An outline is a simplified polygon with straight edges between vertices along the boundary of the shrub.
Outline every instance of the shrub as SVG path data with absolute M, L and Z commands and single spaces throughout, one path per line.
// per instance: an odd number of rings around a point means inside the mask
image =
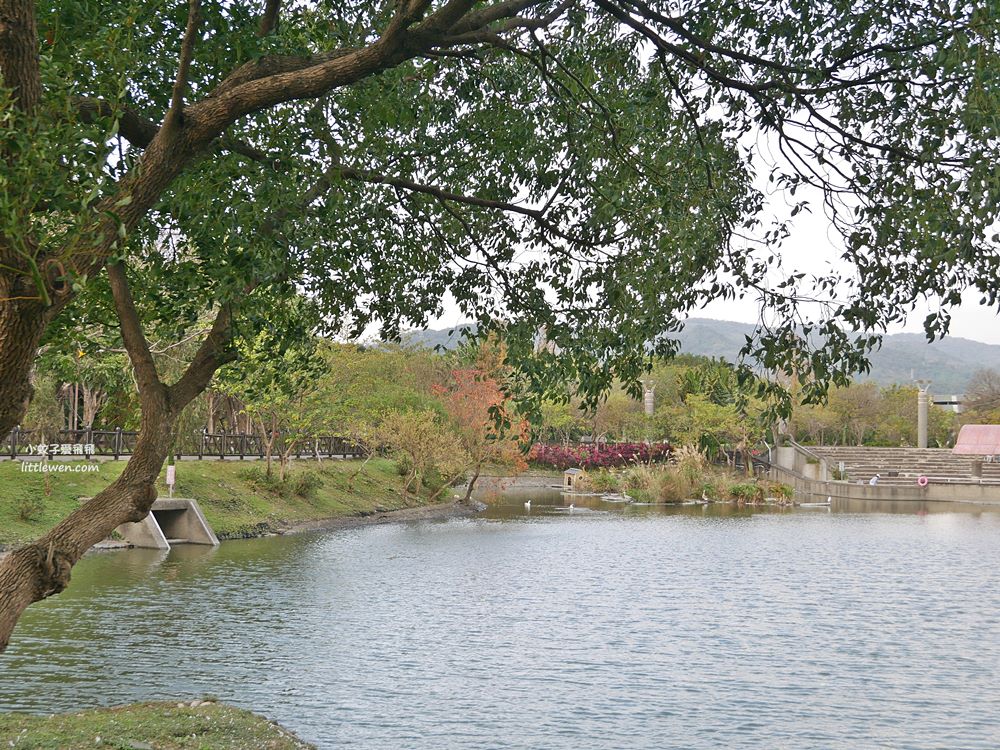
M 592 489 L 597 492 L 612 493 L 616 493 L 621 491 L 623 475 L 607 470 L 603 470 L 588 474 L 589 484 Z
M 719 478 L 714 477 L 710 477 L 703 480 L 700 487 L 696 488 L 696 493 L 698 496 L 713 500 L 721 500 L 727 498 L 728 483 Z
M 693 486 L 700 483 L 709 470 L 708 462 L 703 453 L 691 447 L 683 447 L 674 452 L 672 459 L 672 464 L 676 471 L 689 483 Z
M 285 480 L 292 493 L 300 497 L 305 498 L 312 496 L 315 490 L 323 484 L 322 478 L 316 473 L 312 471 L 304 471 L 293 474 Z
M 762 486 L 754 482 L 744 482 L 731 485 L 729 489 L 730 496 L 738 500 L 742 500 L 748 502 L 759 502 L 763 500 L 764 496 L 764 490 Z
M 656 476 L 656 480 L 653 487 L 654 495 L 660 502 L 677 502 L 692 498 L 696 485 L 696 481 L 692 479 L 685 468 L 677 466 L 669 466 L 663 468 Z
M 245 467 L 241 467 L 237 472 L 238 476 L 249 483 L 255 484 L 261 480 L 265 473 L 258 465 L 250 465 Z
M 628 467 L 623 471 L 621 484 L 624 490 L 650 490 L 653 486 L 655 482 L 658 469 L 648 465 L 640 464 Z
M 436 413 L 430 410 L 422 412 L 392 412 L 386 415 L 379 428 L 379 438 L 392 457 L 399 461 L 399 468 L 404 477 L 403 495 L 421 494 L 425 487 L 431 491 L 431 497 L 436 497 L 457 478 L 463 474 L 469 465 L 470 457 L 458 438 L 451 432 L 451 428 L 441 423 Z
M 259 466 L 254 465 L 241 469 L 237 474 L 255 489 L 273 493 L 283 497 L 286 493 L 288 488 L 287 484 L 281 482 L 275 472 L 268 476 L 265 469 Z
M 768 482 L 768 496 L 788 500 L 792 499 L 794 495 L 794 491 L 793 487 L 787 484 L 779 482 Z
M 31 521 L 36 519 L 44 510 L 44 503 L 41 497 L 31 494 L 16 497 L 14 504 L 18 517 L 23 521 Z
M 579 467 L 587 469 L 620 467 L 638 464 L 645 464 L 667 460 L 671 452 L 670 445 L 663 443 L 654 444 L 636 443 L 602 443 L 602 444 L 566 446 L 537 443 L 533 445 L 529 453 L 529 461 L 538 466 L 563 470 L 574 467 Z

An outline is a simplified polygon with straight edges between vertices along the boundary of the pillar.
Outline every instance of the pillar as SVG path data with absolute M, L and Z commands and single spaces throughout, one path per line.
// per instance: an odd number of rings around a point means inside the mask
M 918 415 L 917 436 L 918 448 L 925 449 L 928 447 L 928 408 L 930 396 L 926 387 L 920 387 L 918 391 Z
M 651 383 L 644 383 L 643 402 L 645 415 L 649 417 L 653 416 L 655 412 L 655 407 L 654 394 L 655 384 Z

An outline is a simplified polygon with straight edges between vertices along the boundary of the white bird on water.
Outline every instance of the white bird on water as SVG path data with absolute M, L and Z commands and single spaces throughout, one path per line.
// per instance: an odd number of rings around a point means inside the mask
M 526 510 L 530 510 L 531 508 L 531 501 L 529 500 L 524 503 L 524 506 Z
M 569 512 L 570 510 L 572 512 L 575 508 L 574 504 L 570 504 L 569 508 Z

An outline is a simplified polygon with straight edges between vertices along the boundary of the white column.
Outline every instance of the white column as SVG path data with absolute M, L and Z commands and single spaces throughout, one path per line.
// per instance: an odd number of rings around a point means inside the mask
M 918 434 L 917 439 L 918 447 L 924 449 L 928 447 L 928 409 L 930 396 L 926 387 L 923 386 L 918 389 L 918 424 L 917 428 Z
M 644 412 L 646 416 L 654 416 L 655 408 L 654 394 L 655 384 L 651 383 L 643 383 L 644 391 L 643 396 Z

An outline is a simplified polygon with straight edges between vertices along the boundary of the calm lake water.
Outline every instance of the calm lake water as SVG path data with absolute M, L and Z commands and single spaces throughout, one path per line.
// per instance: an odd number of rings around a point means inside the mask
M 210 694 L 276 719 L 322 748 L 485 748 L 606 749 L 721 748 L 997 748 L 1000 742 L 1000 515 L 993 512 L 942 512 L 907 503 L 878 514 L 851 509 L 745 510 L 719 506 L 660 509 L 575 501 L 536 493 L 530 513 L 523 508 L 524 495 L 511 494 L 478 519 L 374 526 L 329 533 L 225 543 L 219 549 L 179 548 L 169 554 L 135 551 L 95 554 L 78 565 L 70 591 L 28 610 L 0 667 L 0 710 L 45 712 L 147 699 L 188 699 Z

